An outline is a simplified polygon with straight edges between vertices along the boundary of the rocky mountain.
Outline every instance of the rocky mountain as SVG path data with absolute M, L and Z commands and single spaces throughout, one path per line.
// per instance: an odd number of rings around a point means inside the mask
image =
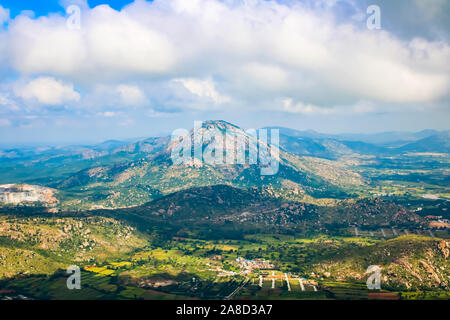
M 257 224 L 282 226 L 300 221 L 308 215 L 313 215 L 317 210 L 316 206 L 300 203 L 290 203 L 278 198 L 271 197 L 267 190 L 257 188 L 247 189 L 240 189 L 225 185 L 217 185 L 215 186 L 201 187 L 180 191 L 158 199 L 138 208 L 137 211 L 144 215 L 151 215 L 158 218 L 185 223 L 202 221 L 203 223 L 207 221 L 212 224 L 218 224 L 226 222 L 246 223 Z
M 133 161 L 103 166 L 91 167 L 51 184 L 55 188 L 70 191 L 79 190 L 95 192 L 97 197 L 104 197 L 98 204 L 104 207 L 118 207 L 138 205 L 156 198 L 149 194 L 141 193 L 142 188 L 152 189 L 154 194 L 168 194 L 188 188 L 226 184 L 241 188 L 270 187 L 280 196 L 287 192 L 300 198 L 305 195 L 317 197 L 343 197 L 352 186 L 365 184 L 364 179 L 358 174 L 351 171 L 344 165 L 313 158 L 303 159 L 279 149 L 269 143 L 271 138 L 263 140 L 258 136 L 245 131 L 238 127 L 223 121 L 209 121 L 194 129 L 168 144 L 160 151 Z M 186 161 L 179 161 L 175 158 L 182 155 L 185 141 L 195 141 L 196 136 L 204 137 L 199 145 L 190 144 L 188 148 L 188 156 Z M 273 175 L 263 173 L 268 169 L 276 170 Z M 237 146 L 245 146 L 240 154 Z M 217 133 L 221 136 L 227 138 L 217 138 Z M 163 144 L 155 144 L 160 148 Z
M 216 186 L 197 187 L 176 192 L 152 201 L 141 206 L 118 210 L 113 214 L 149 222 L 156 222 L 173 225 L 180 229 L 189 225 L 193 226 L 206 225 L 217 228 L 230 224 L 234 225 L 234 229 L 244 229 L 258 226 L 265 229 L 275 228 L 279 230 L 295 230 L 303 232 L 316 232 L 320 231 L 331 232 L 340 228 L 347 228 L 354 225 L 371 228 L 377 228 L 391 226 L 407 226 L 411 228 L 421 228 L 426 221 L 416 214 L 407 210 L 403 207 L 390 202 L 377 199 L 365 199 L 354 201 L 344 201 L 335 206 L 319 206 L 298 201 L 290 201 L 273 196 L 270 189 L 264 188 L 241 189 L 226 185 L 214 185 Z
M 449 131 L 439 132 L 435 130 L 424 130 L 416 133 L 402 132 L 391 132 L 372 134 L 325 134 L 310 130 L 301 131 L 282 127 L 264 127 L 265 130 L 279 129 L 280 139 L 280 147 L 286 151 L 297 155 L 333 159 L 350 154 L 376 155 L 408 151 L 421 152 L 449 152 Z M 16 165 L 21 164 L 31 165 L 67 163 L 71 161 L 90 160 L 100 159 L 102 161 L 108 161 L 107 157 L 114 157 L 114 155 L 125 155 L 130 161 L 145 155 L 158 153 L 166 148 L 171 140 L 169 136 L 120 141 L 116 140 L 108 140 L 98 144 L 90 145 L 54 146 L 48 147 L 42 146 L 30 147 L 0 148 L 0 163 L 5 164 L 11 163 Z M 204 123 L 221 130 L 228 130 L 235 133 L 240 132 L 238 127 L 223 121 L 208 121 Z
M 219 185 L 228 185 L 242 189 L 259 188 L 271 188 L 274 197 L 317 204 L 320 199 L 340 199 L 356 197 L 355 192 L 371 183 L 367 175 L 363 176 L 356 166 L 370 157 L 378 158 L 396 153 L 418 152 L 412 150 L 446 150 L 440 146 L 448 144 L 448 133 L 434 135 L 398 149 L 389 148 L 356 141 L 344 141 L 311 131 L 303 132 L 279 127 L 279 143 L 272 142 L 271 129 L 246 131 L 226 121 L 206 121 L 187 131 L 182 132 L 173 142 L 170 137 L 149 138 L 127 143 L 113 140 L 87 148 L 67 147 L 61 154 L 54 150 L 41 150 L 38 157 L 32 157 L 28 160 L 0 160 L 5 169 L 0 172 L 0 183 L 24 183 L 49 187 L 59 190 L 57 196 L 62 209 L 74 209 L 78 210 L 138 206 L 172 193 L 190 188 Z
M 398 226 L 424 226 L 425 220 L 415 213 L 409 211 L 401 205 L 375 198 L 373 199 L 345 200 L 334 206 L 327 207 L 322 210 L 321 220 L 324 225 L 357 225 L 363 227 L 379 226 L 377 227 L 397 225 Z

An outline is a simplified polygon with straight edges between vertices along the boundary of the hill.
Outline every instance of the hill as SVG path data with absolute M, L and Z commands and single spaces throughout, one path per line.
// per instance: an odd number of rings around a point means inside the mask
M 410 235 L 401 237 L 372 245 L 342 250 L 336 256 L 327 256 L 315 265 L 314 271 L 320 275 L 326 274 L 331 279 L 338 281 L 359 281 L 367 279 L 366 268 L 370 265 L 378 265 L 381 269 L 381 288 L 396 291 L 407 291 L 413 288 L 418 291 L 423 290 L 449 290 L 449 244 L 444 240 L 439 240 L 423 237 Z
M 204 136 L 200 150 L 205 151 L 209 150 L 214 155 L 217 150 L 222 150 L 219 141 L 211 138 L 215 132 L 226 133 L 240 143 L 247 146 L 245 153 L 245 163 L 223 164 L 209 163 L 192 157 L 185 163 L 173 164 L 172 155 L 180 146 L 180 142 L 172 142 L 155 154 L 133 161 L 85 169 L 51 184 L 51 186 L 62 191 L 62 202 L 70 208 L 72 204 L 78 208 L 89 208 L 95 204 L 94 208 L 105 207 L 125 207 L 139 205 L 164 195 L 188 188 L 226 184 L 241 188 L 264 187 L 273 188 L 275 194 L 282 196 L 295 195 L 299 198 L 307 195 L 319 198 L 338 198 L 348 196 L 346 190 L 351 190 L 353 186 L 366 183 L 361 176 L 347 169 L 345 165 L 314 158 L 300 158 L 282 150 L 278 151 L 276 175 L 262 175 L 262 171 L 270 161 L 268 154 L 249 149 L 259 145 L 265 148 L 275 148 L 256 138 L 238 127 L 222 121 L 211 121 L 203 123 L 202 127 L 191 130 L 187 135 L 193 138 L 197 134 Z M 256 163 L 249 163 L 250 151 L 258 155 Z M 80 193 L 84 193 L 84 198 L 78 202 Z M 225 160 L 228 155 L 224 152 Z
M 133 220 L 174 226 L 174 230 L 181 230 L 188 226 L 221 229 L 233 225 L 234 230 L 242 230 L 258 228 L 263 232 L 269 232 L 275 230 L 295 230 L 299 232 L 329 232 L 333 233 L 354 225 L 373 229 L 390 226 L 407 226 L 411 228 L 420 228 L 426 223 L 423 218 L 399 205 L 378 199 L 364 199 L 353 201 L 343 201 L 335 206 L 320 206 L 299 202 L 289 201 L 273 196 L 269 189 L 261 188 L 242 189 L 224 185 L 198 187 L 180 191 L 160 198 L 138 207 L 100 212 L 101 215 L 105 214 L 126 219 L 131 216 Z
M 450 131 L 446 131 L 448 132 L 444 132 L 430 136 L 412 143 L 406 145 L 398 149 L 404 152 L 422 152 L 445 153 L 450 153 Z

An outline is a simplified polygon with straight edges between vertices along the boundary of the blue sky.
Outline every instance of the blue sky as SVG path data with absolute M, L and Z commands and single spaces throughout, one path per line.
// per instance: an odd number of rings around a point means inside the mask
M 65 12 L 62 4 L 63 2 L 59 0 L 42 0 L 38 1 L 34 0 L 23 1 L 19 0 L 2 0 L 0 3 L 4 8 L 8 8 L 10 11 L 11 17 L 15 17 L 20 14 L 24 10 L 30 10 L 34 12 L 36 16 L 45 16 L 49 13 L 60 12 Z M 117 10 L 121 10 L 124 6 L 134 1 L 124 0 L 107 1 L 97 0 L 91 0 L 87 2 L 91 8 L 103 4 L 107 4 L 111 7 Z
M 305 0 L 301 1 L 227 0 L 86 1 L 82 0 L 38 1 L 0 0 L 0 144 L 49 143 L 53 144 L 88 142 L 166 134 L 177 128 L 191 128 L 194 120 L 221 119 L 249 128 L 277 125 L 303 130 L 311 129 L 331 133 L 345 132 L 416 131 L 429 128 L 443 130 L 450 130 L 450 66 L 449 24 L 450 2 L 445 0 L 361 0 Z M 374 3 L 381 9 L 381 29 L 369 29 L 367 8 Z M 70 5 L 77 5 L 81 15 L 67 14 L 65 9 Z

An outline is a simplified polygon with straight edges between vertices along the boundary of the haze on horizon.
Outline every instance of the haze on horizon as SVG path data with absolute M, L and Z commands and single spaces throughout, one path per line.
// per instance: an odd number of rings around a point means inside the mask
M 50 0 L 32 4 L 27 1 L 0 0 L 0 132 L 2 145 L 80 143 L 170 134 L 176 128 L 191 128 L 195 120 L 224 120 L 245 128 L 280 126 L 300 130 L 313 130 L 323 133 L 369 133 L 393 131 L 449 130 L 450 116 L 450 19 L 450 2 L 443 0 L 356 1 L 352 0 L 281 0 L 277 1 L 205 0 L 108 1 L 107 5 L 99 1 L 67 0 Z M 381 29 L 369 30 L 367 26 L 367 8 L 374 3 L 381 8 Z M 79 29 L 67 24 L 73 16 L 64 9 L 75 4 L 80 10 Z

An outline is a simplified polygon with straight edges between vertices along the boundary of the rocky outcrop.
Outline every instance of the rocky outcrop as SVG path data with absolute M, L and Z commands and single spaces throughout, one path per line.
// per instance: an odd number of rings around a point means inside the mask
M 434 269 L 431 265 L 426 262 L 422 260 L 421 259 L 420 263 L 422 267 L 423 267 L 430 277 L 436 281 L 436 283 L 440 284 L 441 282 L 440 278 L 439 277 L 436 273 Z
M 52 204 L 59 202 L 55 197 L 56 190 L 49 188 L 40 186 L 24 184 L 7 184 L 5 185 L 0 185 L 0 202 L 8 204 L 19 204 L 31 202 L 39 202 L 43 203 Z
M 438 245 L 438 247 L 441 252 L 445 258 L 446 260 L 449 257 L 450 251 L 447 244 L 445 240 L 442 240 Z

